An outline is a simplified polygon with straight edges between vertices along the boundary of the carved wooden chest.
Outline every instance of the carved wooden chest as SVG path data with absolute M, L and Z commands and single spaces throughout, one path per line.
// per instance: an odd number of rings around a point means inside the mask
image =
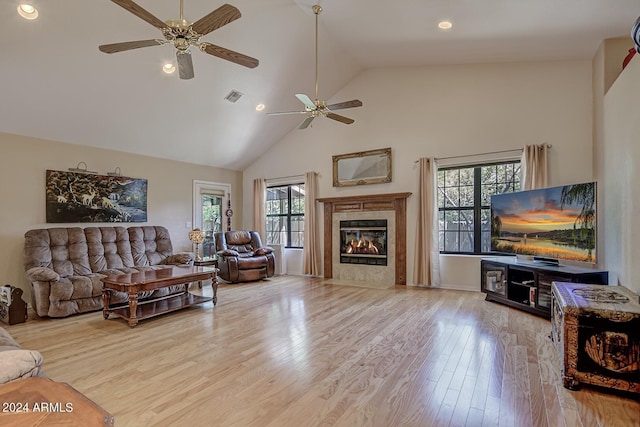
M 637 295 L 627 288 L 620 286 L 592 285 L 562 282 L 552 282 L 552 338 L 555 343 L 560 358 L 564 387 L 576 390 L 583 383 L 637 393 L 640 393 L 640 306 Z

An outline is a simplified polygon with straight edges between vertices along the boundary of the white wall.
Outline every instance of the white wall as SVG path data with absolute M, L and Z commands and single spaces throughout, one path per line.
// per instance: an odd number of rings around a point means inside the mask
M 413 283 L 413 259 L 411 255 L 415 246 L 418 172 L 414 161 L 423 156 L 447 157 L 521 148 L 527 144 L 549 143 L 553 145 L 550 163 L 550 185 L 584 182 L 592 179 L 592 74 L 590 61 L 561 61 L 557 62 L 515 63 L 420 67 L 366 70 L 327 102 L 338 102 L 357 98 L 363 101 L 363 108 L 342 110 L 342 114 L 354 118 L 356 122 L 349 126 L 324 118 L 317 118 L 310 129 L 293 131 L 257 161 L 244 171 L 244 226 L 252 225 L 252 195 L 254 178 L 274 178 L 314 171 L 319 172 L 319 197 L 358 195 L 376 193 L 411 192 L 408 202 L 408 283 Z M 393 179 L 392 183 L 336 188 L 332 186 L 332 155 L 382 148 L 391 146 L 393 158 Z M 480 290 L 479 267 L 472 266 L 463 258 L 443 259 L 443 286 Z
M 25 291 L 24 300 L 30 301 L 29 285 L 24 276 L 23 259 L 24 234 L 28 229 L 39 228 L 77 226 L 93 226 L 104 225 L 95 223 L 73 224 L 46 224 L 45 209 L 45 175 L 47 169 L 62 170 L 77 166 L 79 162 L 85 162 L 89 170 L 97 171 L 103 175 L 120 167 L 123 176 L 148 179 L 148 223 L 130 223 L 117 225 L 162 225 L 169 229 L 175 251 L 192 251 L 192 246 L 188 239 L 189 228 L 185 224 L 192 221 L 193 194 L 192 185 L 194 179 L 229 183 L 232 187 L 232 200 L 234 211 L 242 216 L 242 178 L 239 172 L 108 150 L 0 133 L 0 145 L 2 152 L 0 159 L 0 201 L 0 284 L 8 283 L 21 288 Z M 233 217 L 234 223 L 240 223 L 240 219 Z
M 634 43 L 629 37 L 603 40 L 592 61 L 593 77 L 593 126 L 594 130 L 593 163 L 594 179 L 600 183 L 597 187 L 597 200 L 604 200 L 604 191 L 605 185 L 604 164 L 606 148 L 604 135 L 604 105 L 605 95 L 623 71 L 622 64 L 628 53 L 628 49 L 633 47 Z M 605 203 L 597 203 L 597 211 L 598 231 L 596 252 L 601 266 L 609 265 L 608 259 L 616 255 L 605 250 L 605 220 L 606 214 Z M 610 271 L 610 283 L 617 283 L 616 271 Z
M 640 58 L 636 55 L 608 91 L 604 99 L 604 117 L 603 121 L 604 149 L 603 169 L 602 174 L 604 182 L 603 196 L 604 200 L 604 250 L 606 254 L 605 268 L 616 275 L 616 282 L 629 288 L 640 294 L 640 263 L 640 223 L 640 147 L 637 140 L 640 135 L 640 109 L 637 104 L 640 97 Z

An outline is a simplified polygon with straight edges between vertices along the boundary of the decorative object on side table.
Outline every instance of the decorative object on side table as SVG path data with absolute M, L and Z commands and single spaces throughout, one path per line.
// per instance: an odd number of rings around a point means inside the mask
M 26 321 L 28 316 L 27 311 L 27 304 L 22 299 L 23 290 L 9 285 L 0 286 L 0 319 L 1 321 L 10 325 L 18 323 L 22 323 Z
M 589 384 L 629 392 L 640 393 L 640 305 L 632 291 L 622 286 L 592 285 L 576 283 L 552 282 L 552 337 L 559 355 L 564 387 L 575 390 L 582 384 Z
M 199 253 L 199 245 L 204 242 L 205 234 L 201 229 L 197 228 L 192 230 L 191 230 L 188 235 L 189 236 L 189 240 L 196 245 L 195 248 L 195 260 L 200 262 L 201 258 L 201 257 Z

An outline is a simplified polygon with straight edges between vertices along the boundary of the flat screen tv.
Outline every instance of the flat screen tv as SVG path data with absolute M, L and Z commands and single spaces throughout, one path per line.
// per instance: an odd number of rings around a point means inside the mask
M 491 251 L 496 252 L 532 256 L 536 259 L 546 259 L 550 261 L 566 260 L 596 263 L 596 182 L 571 185 L 501 194 L 491 196 Z

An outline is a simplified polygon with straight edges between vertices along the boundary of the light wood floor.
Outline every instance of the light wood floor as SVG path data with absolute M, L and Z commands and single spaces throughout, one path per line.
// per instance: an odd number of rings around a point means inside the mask
M 374 289 L 324 284 L 324 280 L 285 276 L 266 281 L 236 285 L 221 285 L 216 308 L 211 303 L 143 321 L 134 329 L 119 319 L 104 320 L 101 311 L 62 319 L 36 319 L 6 328 L 21 345 L 43 353 L 45 373 L 53 379 L 71 384 L 115 416 L 116 426 L 385 426 L 640 426 L 640 403 L 634 398 L 616 396 L 586 387 L 576 392 L 562 388 L 558 358 L 549 339 L 550 321 L 486 301 L 482 293 L 409 288 Z M 212 292 L 209 285 L 202 292 Z

